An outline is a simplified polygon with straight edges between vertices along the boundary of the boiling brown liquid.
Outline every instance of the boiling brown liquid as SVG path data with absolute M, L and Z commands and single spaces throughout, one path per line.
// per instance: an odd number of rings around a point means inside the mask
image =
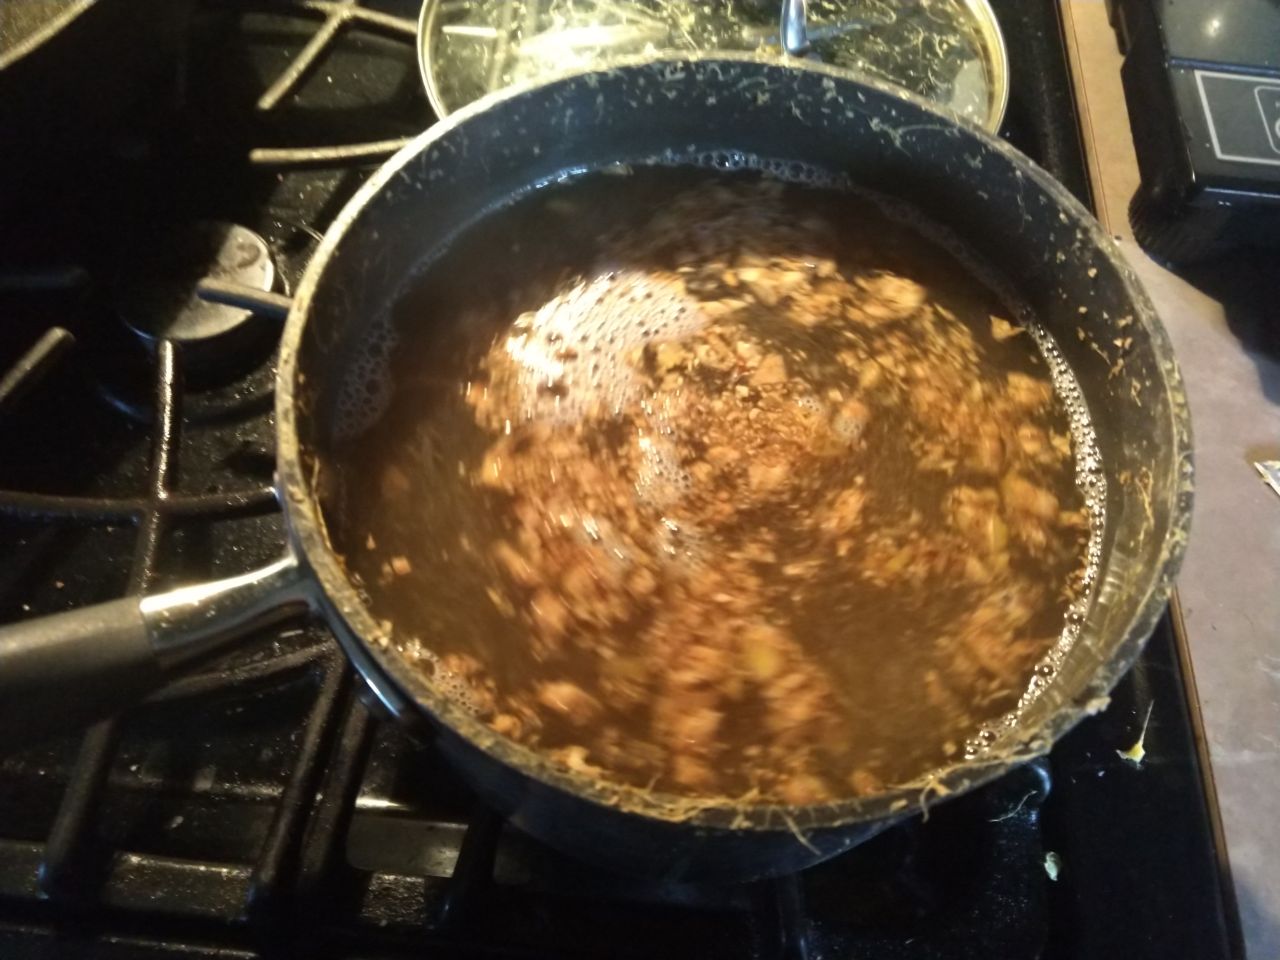
M 671 792 L 805 803 L 876 791 L 958 759 L 980 724 L 1014 709 L 1040 659 L 1062 635 L 1068 605 L 1081 596 L 1091 517 L 1077 488 L 1072 435 L 1026 316 L 1017 314 L 939 245 L 856 194 L 672 169 L 641 169 L 623 177 L 597 175 L 537 192 L 484 218 L 453 243 L 396 311 L 400 339 L 389 368 L 396 388 L 386 415 L 337 447 L 326 512 L 334 544 L 403 652 L 463 696 L 495 729 L 578 769 Z

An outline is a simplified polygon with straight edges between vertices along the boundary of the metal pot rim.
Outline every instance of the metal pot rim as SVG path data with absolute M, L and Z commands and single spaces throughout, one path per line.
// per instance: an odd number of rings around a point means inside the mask
M 803 807 L 744 805 L 729 798 L 693 799 L 609 783 L 565 769 L 537 751 L 502 736 L 438 691 L 393 652 L 332 549 L 303 462 L 294 394 L 299 371 L 298 353 L 315 293 L 328 264 L 363 211 L 410 162 L 478 114 L 495 108 L 545 84 L 538 82 L 505 88 L 462 108 L 411 141 L 362 185 L 335 219 L 300 281 L 283 333 L 277 382 L 278 473 L 281 498 L 295 545 L 316 578 L 327 613 L 339 620 L 337 633 L 374 688 L 394 712 L 427 713 L 498 762 L 548 786 L 580 798 L 640 816 L 720 830 L 788 832 L 834 828 L 910 815 L 935 798 L 967 791 L 989 781 L 1015 764 L 1043 754 L 1078 720 L 1104 707 L 1114 683 L 1131 667 L 1165 607 L 1184 551 L 1191 515 L 1191 458 L 1190 419 L 1179 370 L 1171 359 L 1164 368 L 1176 447 L 1172 461 L 1179 473 L 1158 563 L 1145 578 L 1145 595 L 1125 633 L 1087 683 L 1001 755 L 955 765 L 919 782 L 893 786 L 880 794 Z M 714 66 L 728 71 L 746 66 L 819 74 L 853 88 L 867 88 L 904 100 L 936 125 L 950 125 L 1011 162 L 1051 197 L 1063 216 L 1072 218 L 1098 254 L 1115 268 L 1133 302 L 1135 322 L 1150 335 L 1154 350 L 1171 358 L 1173 349 L 1150 301 L 1115 242 L 1066 188 L 1010 145 L 973 123 L 873 78 L 856 79 L 820 64 L 785 65 L 754 54 L 721 54 L 656 60 L 641 58 L 597 73 L 598 77 L 625 71 L 650 71 L 657 80 L 672 69 Z M 551 84 L 581 83 L 580 74 L 555 79 Z M 370 661 L 379 669 L 371 677 Z
M 0 53 L 0 71 L 7 69 L 45 44 L 83 14 L 99 0 L 74 0 L 55 15 L 8 50 Z
M 986 121 L 982 126 L 993 134 L 1000 130 L 1007 112 L 1011 82 L 1008 49 L 999 20 L 990 4 L 990 0 L 961 0 L 973 11 L 975 18 L 986 30 L 987 47 L 992 57 L 991 67 L 993 75 L 994 93 Z M 436 83 L 432 49 L 432 34 L 443 0 L 425 0 L 419 12 L 416 45 L 416 58 L 420 75 L 429 104 L 439 118 L 444 119 L 452 112 L 441 97 Z M 857 73 L 840 68 L 831 67 L 837 74 L 856 81 L 862 79 Z M 582 71 L 569 71 L 562 74 L 540 78 L 537 83 L 550 82 Z M 727 51 L 716 51 L 696 55 L 711 58 L 731 53 Z M 774 58 L 781 65 L 794 65 L 796 61 Z M 664 60 L 676 55 L 660 54 L 652 60 Z M 911 93 L 904 88 L 895 88 L 903 93 Z

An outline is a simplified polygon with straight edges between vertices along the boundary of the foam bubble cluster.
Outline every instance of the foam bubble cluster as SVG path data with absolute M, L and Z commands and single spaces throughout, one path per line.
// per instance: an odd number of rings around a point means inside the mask
M 640 384 L 630 357 L 647 343 L 686 338 L 706 324 L 696 300 L 676 281 L 635 270 L 606 268 L 590 279 L 579 282 L 535 312 L 522 317 L 508 341 L 507 350 L 528 373 L 522 380 L 521 408 L 529 413 L 568 423 L 578 422 L 601 408 L 616 410 L 639 397 Z
M 398 334 L 387 315 L 370 323 L 367 332 L 344 375 L 339 386 L 335 419 L 335 438 L 340 441 L 348 440 L 363 433 L 379 420 L 389 407 L 393 393 L 393 380 L 390 369 L 391 356 L 398 341 Z
M 398 652 L 408 660 L 414 663 L 423 674 L 429 678 L 432 686 L 444 697 L 461 706 L 469 712 L 479 715 L 483 712 L 476 700 L 475 687 L 464 677 L 446 666 L 442 658 L 416 638 L 411 638 L 398 644 Z

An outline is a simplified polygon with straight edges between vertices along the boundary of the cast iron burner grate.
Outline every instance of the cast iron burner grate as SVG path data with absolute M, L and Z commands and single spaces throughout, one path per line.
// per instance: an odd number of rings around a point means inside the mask
M 70 379 L 83 375 L 112 407 L 151 431 L 141 490 L 101 495 L 63 495 L 0 489 L 0 516 L 28 525 L 97 528 L 113 535 L 130 526 L 137 531 L 121 593 L 139 593 L 167 581 L 163 544 L 179 527 L 275 515 L 279 509 L 270 482 L 192 492 L 177 483 L 185 409 L 187 422 L 233 419 L 231 432 L 245 442 L 250 418 L 270 432 L 270 386 L 275 360 L 258 358 L 231 383 L 191 392 L 184 390 L 185 373 L 205 370 L 211 343 L 231 340 L 230 352 L 243 361 L 246 343 L 235 335 L 259 319 L 193 301 L 195 276 L 174 276 L 179 266 L 133 250 L 114 286 L 116 311 L 147 347 L 134 350 L 102 301 L 92 268 L 15 266 L 0 272 L 0 290 L 29 307 L 30 298 L 55 297 L 52 309 L 90 315 L 79 337 L 84 355 Z M 255 690 L 302 672 L 316 677 L 316 700 L 303 728 L 303 742 L 251 878 L 247 903 L 254 914 L 273 904 L 287 863 L 297 858 L 299 883 L 326 864 L 313 858 L 326 848 L 313 842 L 301 859 L 302 813 L 316 789 L 322 759 L 336 772 L 339 754 L 327 750 L 331 729 L 342 711 L 354 730 L 368 726 L 363 708 L 347 702 L 348 672 L 327 637 L 311 629 L 223 659 L 170 685 L 151 698 L 153 704 L 173 703 L 230 689 L 251 696 Z M 39 894 L 62 908 L 98 900 L 112 866 L 97 829 L 121 742 L 123 720 L 109 718 L 90 729 L 81 741 L 41 852 L 37 873 Z M 260 116 L 278 110 L 318 68 L 347 31 L 363 29 L 393 38 L 399 50 L 415 36 L 414 21 L 362 6 L 353 0 L 308 2 L 264 12 L 259 30 L 277 29 L 280 20 L 320 18 L 320 25 L 254 106 Z M 52 325 L 0 380 L 0 408 L 8 415 L 77 343 L 78 336 L 61 325 Z M 251 148 L 245 158 L 250 165 L 286 167 L 323 163 L 340 168 L 384 156 L 405 142 L 405 137 L 337 145 Z M 246 228 L 214 224 L 213 234 L 231 237 L 255 255 L 259 269 L 251 279 L 270 287 L 273 271 L 265 241 Z M 65 378 L 56 387 L 61 401 L 72 395 L 99 418 L 98 398 Z M 164 255 L 173 247 L 173 232 L 163 229 L 140 242 L 153 253 Z M 38 412 L 8 425 L 32 442 L 38 437 Z M 167 142 L 132 144 L 129 153 L 166 157 Z M 226 20 L 226 12 L 202 7 L 195 19 Z M 357 748 L 345 763 L 354 770 L 359 758 L 359 745 L 342 736 L 338 745 Z M 83 584 L 84 601 L 102 599 L 94 587 Z M 186 221 L 199 227 L 197 239 L 208 239 L 210 224 Z M 110 566 L 120 555 L 119 547 L 101 562 Z M 149 397 L 134 391 L 150 379 Z M 268 548 L 279 542 L 278 531 L 266 538 Z M 53 420 L 78 411 L 55 409 Z M 167 282 L 184 284 L 176 290 L 159 290 Z M 113 462 L 105 468 L 136 473 Z M 197 318 L 182 323 L 180 309 Z M 60 592 L 67 584 L 56 578 L 52 584 Z
M 1166 621 L 1106 715 L 1086 724 L 1044 759 L 797 876 L 733 887 L 658 883 L 605 874 L 556 854 L 512 829 L 479 804 L 436 753 L 369 711 L 337 646 L 321 628 L 267 634 L 85 733 L 0 752 L 0 957 L 313 957 L 770 957 L 983 958 L 1227 957 L 1231 925 L 1174 637 Z M 0 298 L 8 330 L 0 344 L 0 621 L 96 601 L 152 586 L 241 572 L 276 556 L 283 536 L 271 483 L 271 340 L 231 351 L 245 363 L 227 371 L 161 323 L 144 345 L 118 317 L 121 264 L 165 229 L 231 223 L 263 238 L 282 292 L 295 283 L 322 232 L 369 168 L 430 120 L 419 84 L 412 39 L 416 0 L 301 0 L 273 5 L 208 1 L 196 7 L 173 107 L 108 149 L 100 167 L 65 171 L 64 189 L 12 212 L 0 248 Z M 1012 55 L 1013 93 L 1005 135 L 1083 197 L 1087 191 L 1054 1 L 995 0 Z M 1114 752 L 1131 744 L 1153 702 L 1146 769 L 1132 770 Z

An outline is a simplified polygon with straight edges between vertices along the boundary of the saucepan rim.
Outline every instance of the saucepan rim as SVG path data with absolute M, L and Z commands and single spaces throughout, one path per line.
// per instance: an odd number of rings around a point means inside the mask
M 1184 391 L 1170 343 L 1152 305 L 1117 246 L 1082 205 L 1062 185 L 1011 146 L 972 123 L 940 111 L 922 99 L 870 78 L 855 79 L 819 64 L 786 65 L 753 54 L 718 54 L 660 59 L 642 58 L 600 72 L 600 77 L 626 71 L 649 71 L 656 81 L 673 70 L 761 68 L 778 71 L 807 71 L 830 77 L 847 101 L 866 88 L 898 98 L 907 112 L 918 111 L 929 124 L 959 125 L 965 135 L 1015 164 L 1083 234 L 1096 256 L 1114 267 L 1132 304 L 1134 321 L 1150 338 L 1152 350 L 1162 361 L 1163 384 L 1172 418 L 1174 477 L 1170 478 L 1169 520 L 1157 562 L 1135 583 L 1145 594 L 1131 622 L 1086 683 L 1006 753 L 956 765 L 924 781 L 890 787 L 878 794 L 801 807 L 751 804 L 729 798 L 689 798 L 612 783 L 562 767 L 539 752 L 494 732 L 480 719 L 442 693 L 395 652 L 329 543 L 322 511 L 311 490 L 311 469 L 299 436 L 299 412 L 295 400 L 304 371 L 298 356 L 321 279 L 363 212 L 420 155 L 446 140 L 473 118 L 527 95 L 534 88 L 583 83 L 584 74 L 507 88 L 456 111 L 412 141 L 377 171 L 351 199 L 324 237 L 295 294 L 283 334 L 277 385 L 278 473 L 281 495 L 294 544 L 322 591 L 324 604 L 340 638 L 357 645 L 356 660 L 374 689 L 449 728 L 493 760 L 539 782 L 579 798 L 633 814 L 715 830 L 778 831 L 835 828 L 908 815 L 929 799 L 964 792 L 994 778 L 1012 765 L 1042 753 L 1081 717 L 1100 708 L 1115 683 L 1131 666 L 1162 613 L 1182 557 L 1190 521 L 1192 487 L 1190 421 Z

